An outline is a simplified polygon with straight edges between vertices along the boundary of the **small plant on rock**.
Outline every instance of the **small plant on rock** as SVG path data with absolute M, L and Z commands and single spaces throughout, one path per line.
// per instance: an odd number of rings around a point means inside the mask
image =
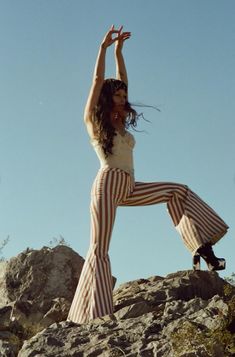
M 58 245 L 62 245 L 70 247 L 69 246 L 69 244 L 67 243 L 62 235 L 59 235 L 58 239 L 57 237 L 53 237 L 49 242 L 49 246 L 52 248 Z

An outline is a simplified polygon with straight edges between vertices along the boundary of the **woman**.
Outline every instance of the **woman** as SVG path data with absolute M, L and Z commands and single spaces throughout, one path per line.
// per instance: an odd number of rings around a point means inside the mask
M 112 26 L 105 36 L 100 48 L 95 68 L 93 81 L 85 109 L 84 119 L 91 141 L 100 161 L 101 166 L 93 185 L 91 195 L 91 240 L 88 252 L 70 310 L 68 320 L 80 323 L 84 323 L 90 320 L 113 312 L 112 285 L 111 270 L 108 253 L 112 230 L 117 206 L 125 206 L 148 205 L 160 203 L 167 203 L 168 211 L 187 248 L 192 252 L 194 269 L 200 269 L 200 256 L 206 261 L 209 270 L 220 270 L 225 269 L 225 259 L 215 257 L 211 246 L 217 242 L 226 232 L 228 228 L 224 221 L 220 219 L 216 213 L 185 185 L 173 183 L 161 182 L 146 183 L 135 182 L 132 153 L 135 142 L 133 135 L 127 131 L 127 127 L 136 127 L 137 113 L 128 102 L 127 91 L 128 82 L 126 69 L 122 53 L 123 42 L 131 37 L 130 32 L 123 32 L 122 27 L 117 30 Z M 105 71 L 105 56 L 107 48 L 115 42 L 116 79 L 104 79 Z

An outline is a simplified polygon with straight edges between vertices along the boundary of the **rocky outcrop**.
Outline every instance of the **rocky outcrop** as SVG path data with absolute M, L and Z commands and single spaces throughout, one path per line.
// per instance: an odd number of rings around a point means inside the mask
M 27 250 L 6 262 L 2 262 L 0 268 L 1 272 L 0 285 L 0 350 L 3 356 L 15 356 L 22 344 L 23 340 L 27 339 L 33 336 L 38 332 L 54 323 L 66 319 L 81 271 L 84 261 L 84 259 L 67 246 L 60 245 L 54 248 L 45 247 L 40 250 Z
M 0 310 L 0 357 L 78 357 L 86 356 L 95 357 L 134 356 L 179 357 L 235 357 L 235 287 L 220 278 L 216 272 L 198 271 L 182 271 L 163 277 L 155 276 L 148 279 L 141 279 L 129 282 L 122 285 L 114 291 L 114 313 L 81 325 L 65 321 L 77 282 L 71 281 L 77 279 L 83 260 L 68 247 L 59 246 L 53 249 L 44 248 L 40 251 L 28 251 L 10 261 L 5 268 L 4 281 L 0 281 L 2 301 L 7 298 Z M 45 253 L 45 260 L 38 257 Z M 76 268 L 80 261 L 80 269 Z M 43 276 L 42 282 L 38 279 Z M 33 271 L 36 275 L 32 278 Z M 51 289 L 55 285 L 55 290 Z
M 114 293 L 115 311 L 113 315 L 94 320 L 87 324 L 79 325 L 69 322 L 63 322 L 55 324 L 46 329 L 24 344 L 18 357 L 30 357 L 35 355 L 39 357 L 50 356 L 72 357 L 85 356 L 123 356 L 192 357 L 223 357 L 234 356 L 235 350 L 234 337 L 235 303 L 234 299 L 235 289 L 220 278 L 217 273 L 209 272 L 201 272 L 186 271 L 168 275 L 166 278 L 156 277 L 129 282 L 119 287 Z

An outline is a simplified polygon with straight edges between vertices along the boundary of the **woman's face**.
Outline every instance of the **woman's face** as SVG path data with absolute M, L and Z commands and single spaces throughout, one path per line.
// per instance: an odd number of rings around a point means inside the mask
M 123 124 L 121 125 L 125 124 L 126 118 L 128 114 L 129 113 L 125 110 L 125 106 L 127 101 L 127 94 L 125 90 L 124 89 L 120 89 L 116 91 L 112 97 L 113 101 L 113 108 L 111 114 L 111 121 L 116 123 Z
M 127 94 L 125 90 L 124 89 L 120 89 L 116 91 L 112 97 L 114 106 L 114 110 L 117 109 L 123 109 L 126 103 L 127 99 Z

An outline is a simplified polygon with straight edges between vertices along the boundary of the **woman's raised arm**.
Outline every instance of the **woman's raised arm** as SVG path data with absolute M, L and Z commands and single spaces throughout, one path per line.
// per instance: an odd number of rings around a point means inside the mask
M 97 104 L 102 86 L 104 81 L 105 71 L 105 61 L 106 49 L 111 45 L 117 40 L 118 40 L 120 35 L 120 31 L 115 29 L 113 25 L 105 36 L 100 46 L 98 54 L 94 71 L 93 79 L 90 91 L 85 108 L 84 115 L 84 120 L 87 125 L 91 126 L 92 122 L 91 120 L 94 109 Z M 112 36 L 116 34 L 115 38 Z
M 122 32 L 123 27 L 122 26 L 119 30 L 119 34 L 118 39 L 116 42 L 115 51 L 116 71 L 116 79 L 122 80 L 127 86 L 128 84 L 128 78 L 125 64 L 124 59 L 122 52 L 123 45 L 124 41 L 130 38 L 131 34 L 130 32 Z

